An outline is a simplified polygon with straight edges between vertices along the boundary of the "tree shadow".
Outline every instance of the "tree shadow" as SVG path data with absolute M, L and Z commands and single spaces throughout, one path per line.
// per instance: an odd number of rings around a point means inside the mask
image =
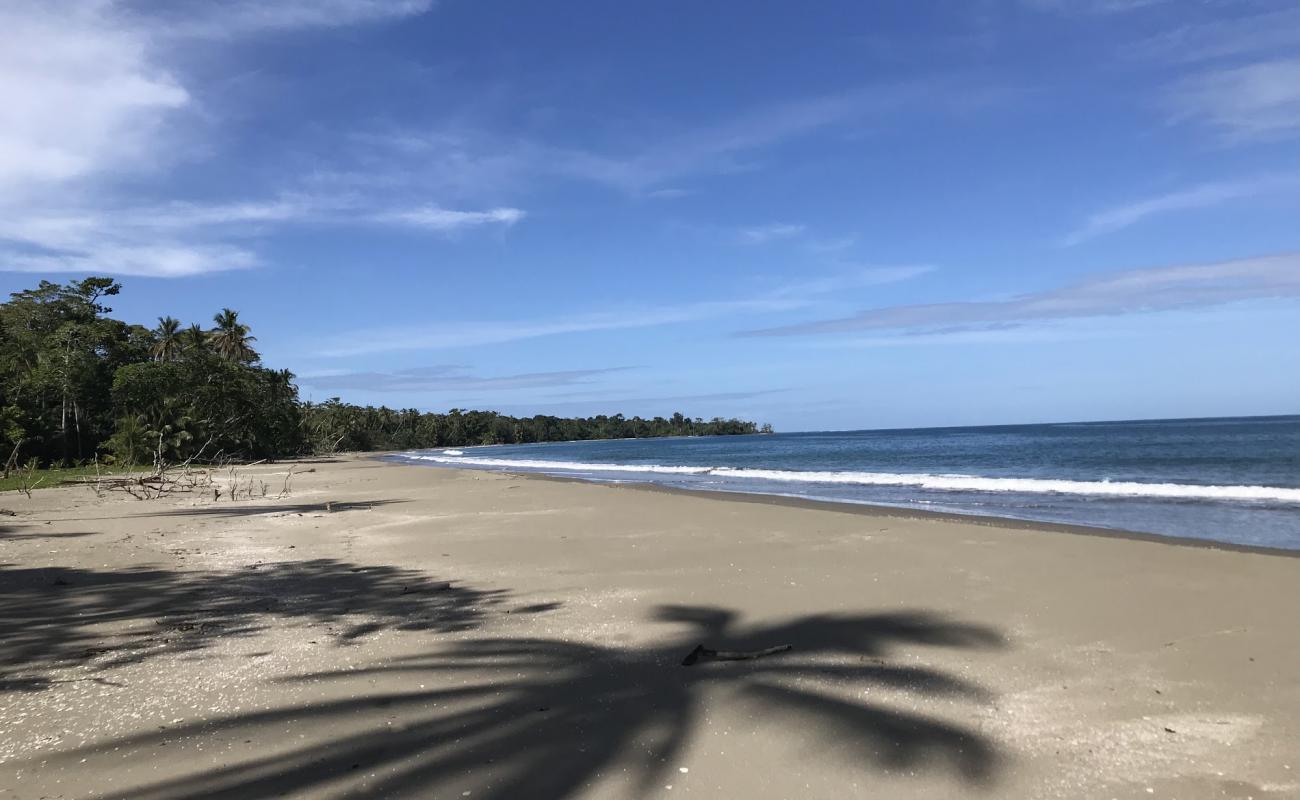
M 507 592 L 479 590 L 433 579 L 421 571 L 391 566 L 362 566 L 330 559 L 252 564 L 233 571 L 183 571 L 160 569 L 97 570 L 63 567 L 27 568 L 0 563 L 0 689 L 39 690 L 51 685 L 50 670 L 85 665 L 98 672 L 164 655 L 202 651 L 219 639 L 255 635 L 277 619 L 325 625 L 335 644 L 349 644 L 377 630 L 462 632 L 480 624 L 489 608 L 503 600 Z
M 313 503 L 283 504 L 252 506 L 220 505 L 219 501 L 210 506 L 186 508 L 132 515 L 134 517 L 176 517 L 199 516 L 234 517 L 248 516 L 320 513 L 335 513 L 359 510 L 369 510 L 375 507 L 390 505 L 410 501 L 402 500 L 383 499 L 379 500 L 347 502 L 325 501 Z
M 478 638 L 453 642 L 444 649 L 367 668 L 301 674 L 286 683 L 339 684 L 329 700 L 209 720 L 160 732 L 124 738 L 61 756 L 70 760 L 90 756 L 149 758 L 169 751 L 164 745 L 203 736 L 225 741 L 263 739 L 292 742 L 286 730 L 310 731 L 316 738 L 241 760 L 225 756 L 222 766 L 109 796 L 124 798 L 270 798 L 292 793 L 385 797 L 565 798 L 612 774 L 630 780 L 630 796 L 646 796 L 672 775 L 702 716 L 741 706 L 755 722 L 830 742 L 822 754 L 847 759 L 849 769 L 904 773 L 941 772 L 974 789 L 991 785 L 1002 757 L 996 744 L 976 730 L 915 710 L 924 699 L 978 703 L 991 697 L 982 687 L 915 662 L 914 647 L 997 648 L 1005 644 L 997 631 L 924 612 L 809 616 L 778 624 L 741 627 L 734 612 L 716 608 L 675 606 L 658 609 L 657 620 L 679 624 L 683 634 L 641 646 L 623 648 L 545 638 Z M 681 666 L 682 657 L 701 641 L 723 650 L 791 644 L 792 651 L 768 658 Z M 909 664 L 891 660 L 904 647 Z
M 60 539 L 79 538 L 96 535 L 95 532 L 66 532 L 54 531 L 31 533 L 11 533 L 8 527 L 0 526 L 0 542 L 10 542 L 43 539 Z

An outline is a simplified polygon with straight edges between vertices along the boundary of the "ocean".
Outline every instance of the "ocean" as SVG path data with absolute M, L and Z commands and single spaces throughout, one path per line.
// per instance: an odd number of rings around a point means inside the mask
M 397 460 L 441 466 L 557 475 L 602 482 L 638 482 L 690 489 L 765 494 L 1090 526 L 1300 551 L 1300 416 L 1283 416 L 792 433 L 766 435 L 591 441 L 423 450 L 396 455 Z

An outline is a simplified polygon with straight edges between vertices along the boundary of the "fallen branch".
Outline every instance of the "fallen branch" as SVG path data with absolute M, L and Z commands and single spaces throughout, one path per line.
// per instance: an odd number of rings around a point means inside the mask
M 735 651 L 715 650 L 699 645 L 686 656 L 681 663 L 682 666 L 690 666 L 702 661 L 728 661 L 751 660 L 792 650 L 792 645 L 786 644 L 759 650 L 747 651 Z

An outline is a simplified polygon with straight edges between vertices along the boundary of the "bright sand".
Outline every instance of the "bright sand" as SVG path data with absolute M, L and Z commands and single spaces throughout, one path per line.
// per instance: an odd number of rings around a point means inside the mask
M 0 521 L 0 797 L 414 797 L 997 798 L 1300 798 L 1300 558 L 1029 526 L 929 518 L 408 466 L 351 458 L 299 467 L 288 498 L 278 499 L 288 465 L 261 465 L 240 472 L 268 483 L 268 499 L 213 501 L 210 493 L 145 502 L 65 487 L 0 500 L 17 514 Z M 698 644 L 740 652 L 791 644 L 791 651 L 738 662 L 678 663 Z

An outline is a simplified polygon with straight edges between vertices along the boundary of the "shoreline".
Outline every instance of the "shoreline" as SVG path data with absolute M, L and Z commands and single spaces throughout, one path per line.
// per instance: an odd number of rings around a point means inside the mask
M 931 510 L 854 501 L 799 497 L 781 494 L 673 487 L 646 481 L 604 481 L 535 472 L 478 469 L 431 463 L 412 464 L 408 462 L 391 460 L 401 452 L 360 454 L 391 465 L 413 466 L 425 469 L 495 473 L 518 478 L 602 486 L 732 501 L 829 511 L 875 517 L 980 524 L 1006 529 L 1066 534 L 1148 542 L 1167 545 L 1300 558 L 1300 549 L 1294 549 L 1242 544 L 1192 537 L 1167 535 L 1108 527 L 1035 520 L 993 515 Z
M 804 500 L 393 463 L 374 453 L 323 460 L 294 475 L 290 496 L 214 501 L 210 491 L 145 501 L 68 486 L 5 499 L 14 513 L 0 527 L 0 798 L 82 797 L 103 800 L 370 796 L 639 800 L 650 797 L 885 797 L 913 800 L 992 798 L 1291 797 L 1300 792 L 1293 742 L 1300 740 L 1300 635 L 1290 610 L 1300 605 L 1300 560 L 1073 528 Z M 239 482 L 280 486 L 293 462 L 241 468 Z M 700 649 L 758 655 L 749 660 L 682 664 Z

